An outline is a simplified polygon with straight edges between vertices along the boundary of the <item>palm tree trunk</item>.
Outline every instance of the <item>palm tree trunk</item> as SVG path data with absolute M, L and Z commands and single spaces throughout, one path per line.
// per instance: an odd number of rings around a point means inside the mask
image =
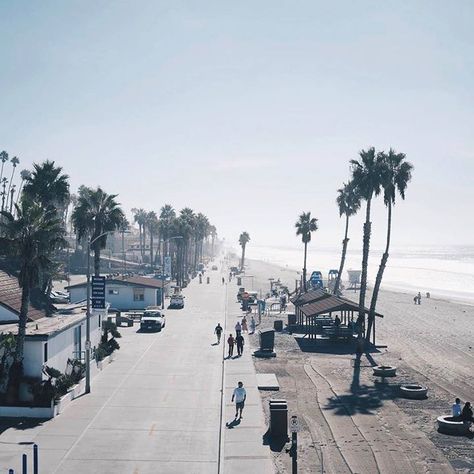
M 304 245 L 304 257 L 303 276 L 303 288 L 305 293 L 307 290 L 307 276 L 306 278 L 307 272 L 306 264 L 307 262 L 307 242 L 305 242 Z
M 96 276 L 100 276 L 100 256 L 101 252 L 97 241 L 94 245 L 94 275 Z
M 150 231 L 150 263 L 152 267 L 153 268 L 154 268 L 153 253 L 153 232 Z
M 390 200 L 388 206 L 388 215 L 387 230 L 386 247 L 380 263 L 376 278 L 372 296 L 368 321 L 366 336 L 366 341 L 370 343 L 370 335 L 375 317 L 375 313 L 378 296 L 383 276 L 384 271 L 388 260 L 391 235 L 392 207 Z
M 243 245 L 242 248 L 242 262 L 241 269 L 244 270 L 245 255 L 246 245 Z
M 370 216 L 371 210 L 371 197 L 367 200 L 366 213 L 366 220 L 364 224 L 363 247 L 362 272 L 361 277 L 361 284 L 359 302 L 359 314 L 358 318 L 359 326 L 359 336 L 362 336 L 363 325 L 365 313 L 365 300 L 367 284 L 368 261 L 370 248 L 371 226 Z
M 27 285 L 22 288 L 21 306 L 20 309 L 18 331 L 17 344 L 15 354 L 15 362 L 20 363 L 22 362 L 24 355 L 24 345 L 26 330 L 26 326 L 28 315 L 29 306 L 30 300 L 30 289 Z
M 349 217 L 347 214 L 346 216 L 345 236 L 344 238 L 340 264 L 339 269 L 334 288 L 333 294 L 336 295 L 338 294 L 341 280 L 346 256 L 347 248 L 349 239 L 348 238 Z

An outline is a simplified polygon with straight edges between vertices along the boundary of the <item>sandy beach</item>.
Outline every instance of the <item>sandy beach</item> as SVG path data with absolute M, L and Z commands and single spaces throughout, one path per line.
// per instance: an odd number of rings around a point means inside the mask
M 299 437 L 299 472 L 322 472 L 322 462 L 326 473 L 343 473 L 347 472 L 376 473 L 474 472 L 474 447 L 472 438 L 447 436 L 436 431 L 436 416 L 449 413 L 455 397 L 471 401 L 474 397 L 474 383 L 472 379 L 474 356 L 474 330 L 472 326 L 474 307 L 455 302 L 438 299 L 434 293 L 430 299 L 423 298 L 421 305 L 413 305 L 413 294 L 387 291 L 381 291 L 377 310 L 384 315 L 384 319 L 377 321 L 377 350 L 362 357 L 360 367 L 355 364 L 353 348 L 343 343 L 308 347 L 302 340 L 285 332 L 276 334 L 277 359 L 267 360 L 255 359 L 257 372 L 276 372 L 280 385 L 280 392 L 261 392 L 268 417 L 268 399 L 272 397 L 288 399 L 289 415 L 297 414 L 303 427 Z M 255 260 L 247 262 L 246 274 L 253 275 L 253 290 L 269 291 L 269 277 L 281 280 L 293 290 L 297 274 L 291 270 Z M 426 400 L 408 400 L 399 397 L 398 387 L 403 381 L 427 385 L 430 394 Z M 373 376 L 371 366 L 378 364 L 394 365 L 398 367 L 397 377 L 384 381 Z M 274 459 L 277 471 L 283 473 L 291 471 L 291 460 L 281 445 L 274 448 Z M 263 317 L 262 327 L 273 327 L 274 319 L 287 319 L 283 316 Z M 258 343 L 258 335 L 253 335 L 250 341 L 255 348 Z M 345 296 L 357 300 L 358 294 L 348 292 Z M 245 284 L 249 289 L 251 281 L 245 280 Z

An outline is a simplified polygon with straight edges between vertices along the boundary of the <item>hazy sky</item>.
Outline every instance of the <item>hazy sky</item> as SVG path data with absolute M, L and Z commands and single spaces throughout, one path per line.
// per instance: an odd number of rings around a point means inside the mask
M 100 184 L 107 192 L 117 193 L 125 208 L 140 207 L 157 210 L 166 202 L 178 208 L 189 206 L 208 215 L 222 236 L 235 241 L 240 231 L 247 230 L 255 243 L 297 244 L 293 226 L 299 212 L 310 210 L 321 222 L 313 245 L 339 245 L 343 228 L 335 204 L 336 191 L 349 176 L 348 160 L 357 157 L 360 149 L 372 146 L 405 152 L 416 168 L 404 202 L 397 203 L 394 215 L 394 244 L 468 244 L 473 242 L 474 114 L 474 2 L 470 1 L 269 1 L 45 1 L 38 2 L 0 0 L 0 148 L 20 157 L 22 168 L 47 158 L 57 161 L 71 177 L 72 186 Z M 382 243 L 386 219 L 381 204 L 374 208 L 375 243 Z M 361 240 L 362 214 L 354 220 L 354 241 Z

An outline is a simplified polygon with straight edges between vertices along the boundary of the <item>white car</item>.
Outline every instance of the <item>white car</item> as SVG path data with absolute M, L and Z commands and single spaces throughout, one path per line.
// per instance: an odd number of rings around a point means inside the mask
M 140 331 L 161 331 L 165 326 L 166 322 L 165 315 L 160 311 L 156 309 L 149 309 L 147 308 L 144 313 L 141 319 L 140 324 Z
M 183 296 L 178 294 L 179 295 L 172 295 L 170 299 L 169 309 L 180 309 L 184 308 L 184 298 Z

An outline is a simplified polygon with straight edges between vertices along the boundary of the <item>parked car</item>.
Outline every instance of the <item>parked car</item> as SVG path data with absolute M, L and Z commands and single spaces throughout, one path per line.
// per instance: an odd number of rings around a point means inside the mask
M 217 265 L 213 265 L 212 268 L 213 271 L 219 270 L 218 269 Z
M 183 296 L 179 294 L 175 294 L 177 295 L 172 295 L 170 299 L 169 309 L 180 309 L 184 308 L 184 296 Z
M 160 310 L 153 308 L 147 308 L 144 313 L 141 319 L 140 324 L 140 331 L 161 331 L 165 327 L 166 321 L 165 316 Z

